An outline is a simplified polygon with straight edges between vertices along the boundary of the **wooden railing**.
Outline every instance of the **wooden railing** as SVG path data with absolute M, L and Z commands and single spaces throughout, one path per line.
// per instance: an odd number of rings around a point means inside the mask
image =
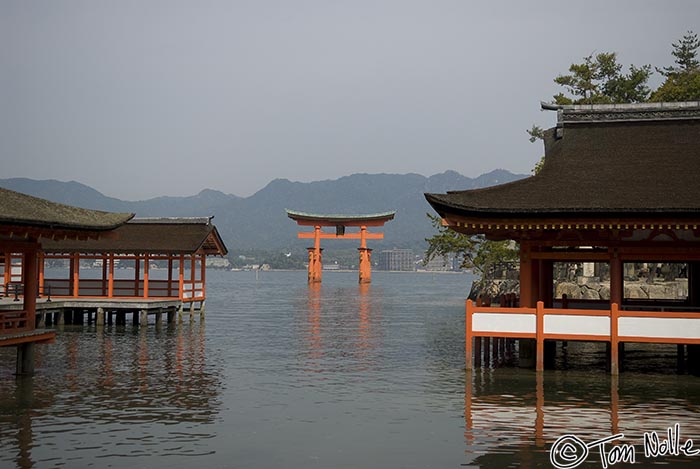
M 19 333 L 34 329 L 33 325 L 30 320 L 28 312 L 23 310 L 17 310 L 15 311 L 0 311 L 0 336 Z
M 497 337 L 531 339 L 536 340 L 536 370 L 542 370 L 544 362 L 544 340 L 564 340 L 603 341 L 611 343 L 611 373 L 618 374 L 617 345 L 622 342 L 634 342 L 688 344 L 700 344 L 700 312 L 620 311 L 617 304 L 613 303 L 608 310 L 545 308 L 543 302 L 538 302 L 536 308 L 475 306 L 471 300 L 467 300 L 465 325 L 467 368 L 472 369 L 472 337 Z
M 128 279 L 114 279 L 113 283 L 112 298 L 144 298 L 145 281 L 141 279 L 138 283 L 134 280 Z M 179 280 L 148 280 L 148 298 L 179 298 Z M 43 288 L 41 292 L 43 296 L 75 298 L 73 285 L 70 279 L 45 279 Z M 108 298 L 109 286 L 107 280 L 99 279 L 80 279 L 78 287 L 78 297 L 93 297 Z M 184 281 L 183 286 L 182 302 L 205 301 L 205 284 L 201 281 Z

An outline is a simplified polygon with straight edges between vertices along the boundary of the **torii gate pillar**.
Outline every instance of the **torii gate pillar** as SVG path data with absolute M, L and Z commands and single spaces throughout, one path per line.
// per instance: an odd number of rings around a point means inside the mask
M 366 226 L 362 226 L 360 231 L 361 235 L 361 245 L 358 249 L 359 253 L 359 284 L 371 283 L 371 255 L 372 249 L 366 248 L 366 237 L 367 231 Z
M 320 248 L 320 240 L 321 226 L 315 226 L 314 233 L 314 248 L 307 248 L 308 252 L 308 284 L 320 283 L 322 280 L 322 248 Z

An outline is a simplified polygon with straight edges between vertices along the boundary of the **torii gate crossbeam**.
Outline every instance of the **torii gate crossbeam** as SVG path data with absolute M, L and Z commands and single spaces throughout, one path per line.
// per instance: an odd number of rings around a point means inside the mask
M 359 256 L 359 283 L 371 283 L 371 249 L 367 247 L 367 239 L 384 239 L 384 233 L 368 232 L 368 227 L 380 227 L 394 218 L 396 211 L 365 215 L 343 215 L 335 214 L 329 215 L 315 214 L 286 210 L 288 217 L 296 221 L 299 226 L 313 226 L 314 232 L 300 231 L 297 236 L 301 239 L 314 239 L 314 246 L 308 249 L 309 256 L 308 275 L 308 284 L 320 283 L 322 279 L 322 249 L 320 245 L 320 239 L 360 239 Z M 346 233 L 346 227 L 359 227 L 359 232 Z M 335 233 L 323 232 L 321 227 L 335 227 Z

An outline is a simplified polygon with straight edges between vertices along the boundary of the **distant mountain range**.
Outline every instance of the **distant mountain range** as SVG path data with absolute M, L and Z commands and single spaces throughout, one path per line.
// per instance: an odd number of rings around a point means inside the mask
M 0 179 L 1 187 L 62 203 L 98 210 L 135 213 L 140 217 L 172 217 L 215 216 L 214 222 L 231 253 L 253 250 L 285 250 L 300 249 L 308 244 L 308 240 L 297 240 L 298 226 L 286 216 L 285 208 L 314 213 L 346 213 L 350 214 L 373 213 L 396 210 L 396 218 L 384 227 L 385 240 L 370 242 L 372 248 L 387 249 L 394 247 L 420 249 L 425 247 L 425 239 L 435 232 L 425 214 L 433 211 L 422 196 L 424 192 L 445 192 L 449 190 L 475 189 L 508 182 L 527 176 L 503 170 L 496 170 L 472 179 L 451 170 L 428 177 L 416 174 L 355 174 L 337 179 L 306 183 L 294 182 L 284 179 L 276 179 L 252 196 L 244 198 L 209 189 L 202 190 L 198 195 L 183 197 L 159 197 L 142 201 L 125 201 L 106 196 L 94 189 L 78 182 L 64 182 L 53 180 L 35 180 L 23 178 Z M 345 247 L 353 247 L 346 241 Z

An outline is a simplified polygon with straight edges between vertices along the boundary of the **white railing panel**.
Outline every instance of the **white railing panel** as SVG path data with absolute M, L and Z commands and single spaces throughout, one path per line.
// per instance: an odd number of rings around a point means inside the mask
M 620 317 L 618 324 L 618 335 L 625 337 L 661 338 L 672 339 L 700 339 L 700 317 L 696 319 L 692 318 L 661 318 L 639 317 Z
M 568 315 L 544 315 L 544 334 L 582 335 L 605 336 L 610 336 L 610 317 L 594 316 Z
M 532 314 L 516 314 L 494 313 L 473 313 L 472 318 L 472 331 L 477 332 L 499 332 L 522 333 L 529 333 L 534 334 L 536 331 L 536 317 Z

